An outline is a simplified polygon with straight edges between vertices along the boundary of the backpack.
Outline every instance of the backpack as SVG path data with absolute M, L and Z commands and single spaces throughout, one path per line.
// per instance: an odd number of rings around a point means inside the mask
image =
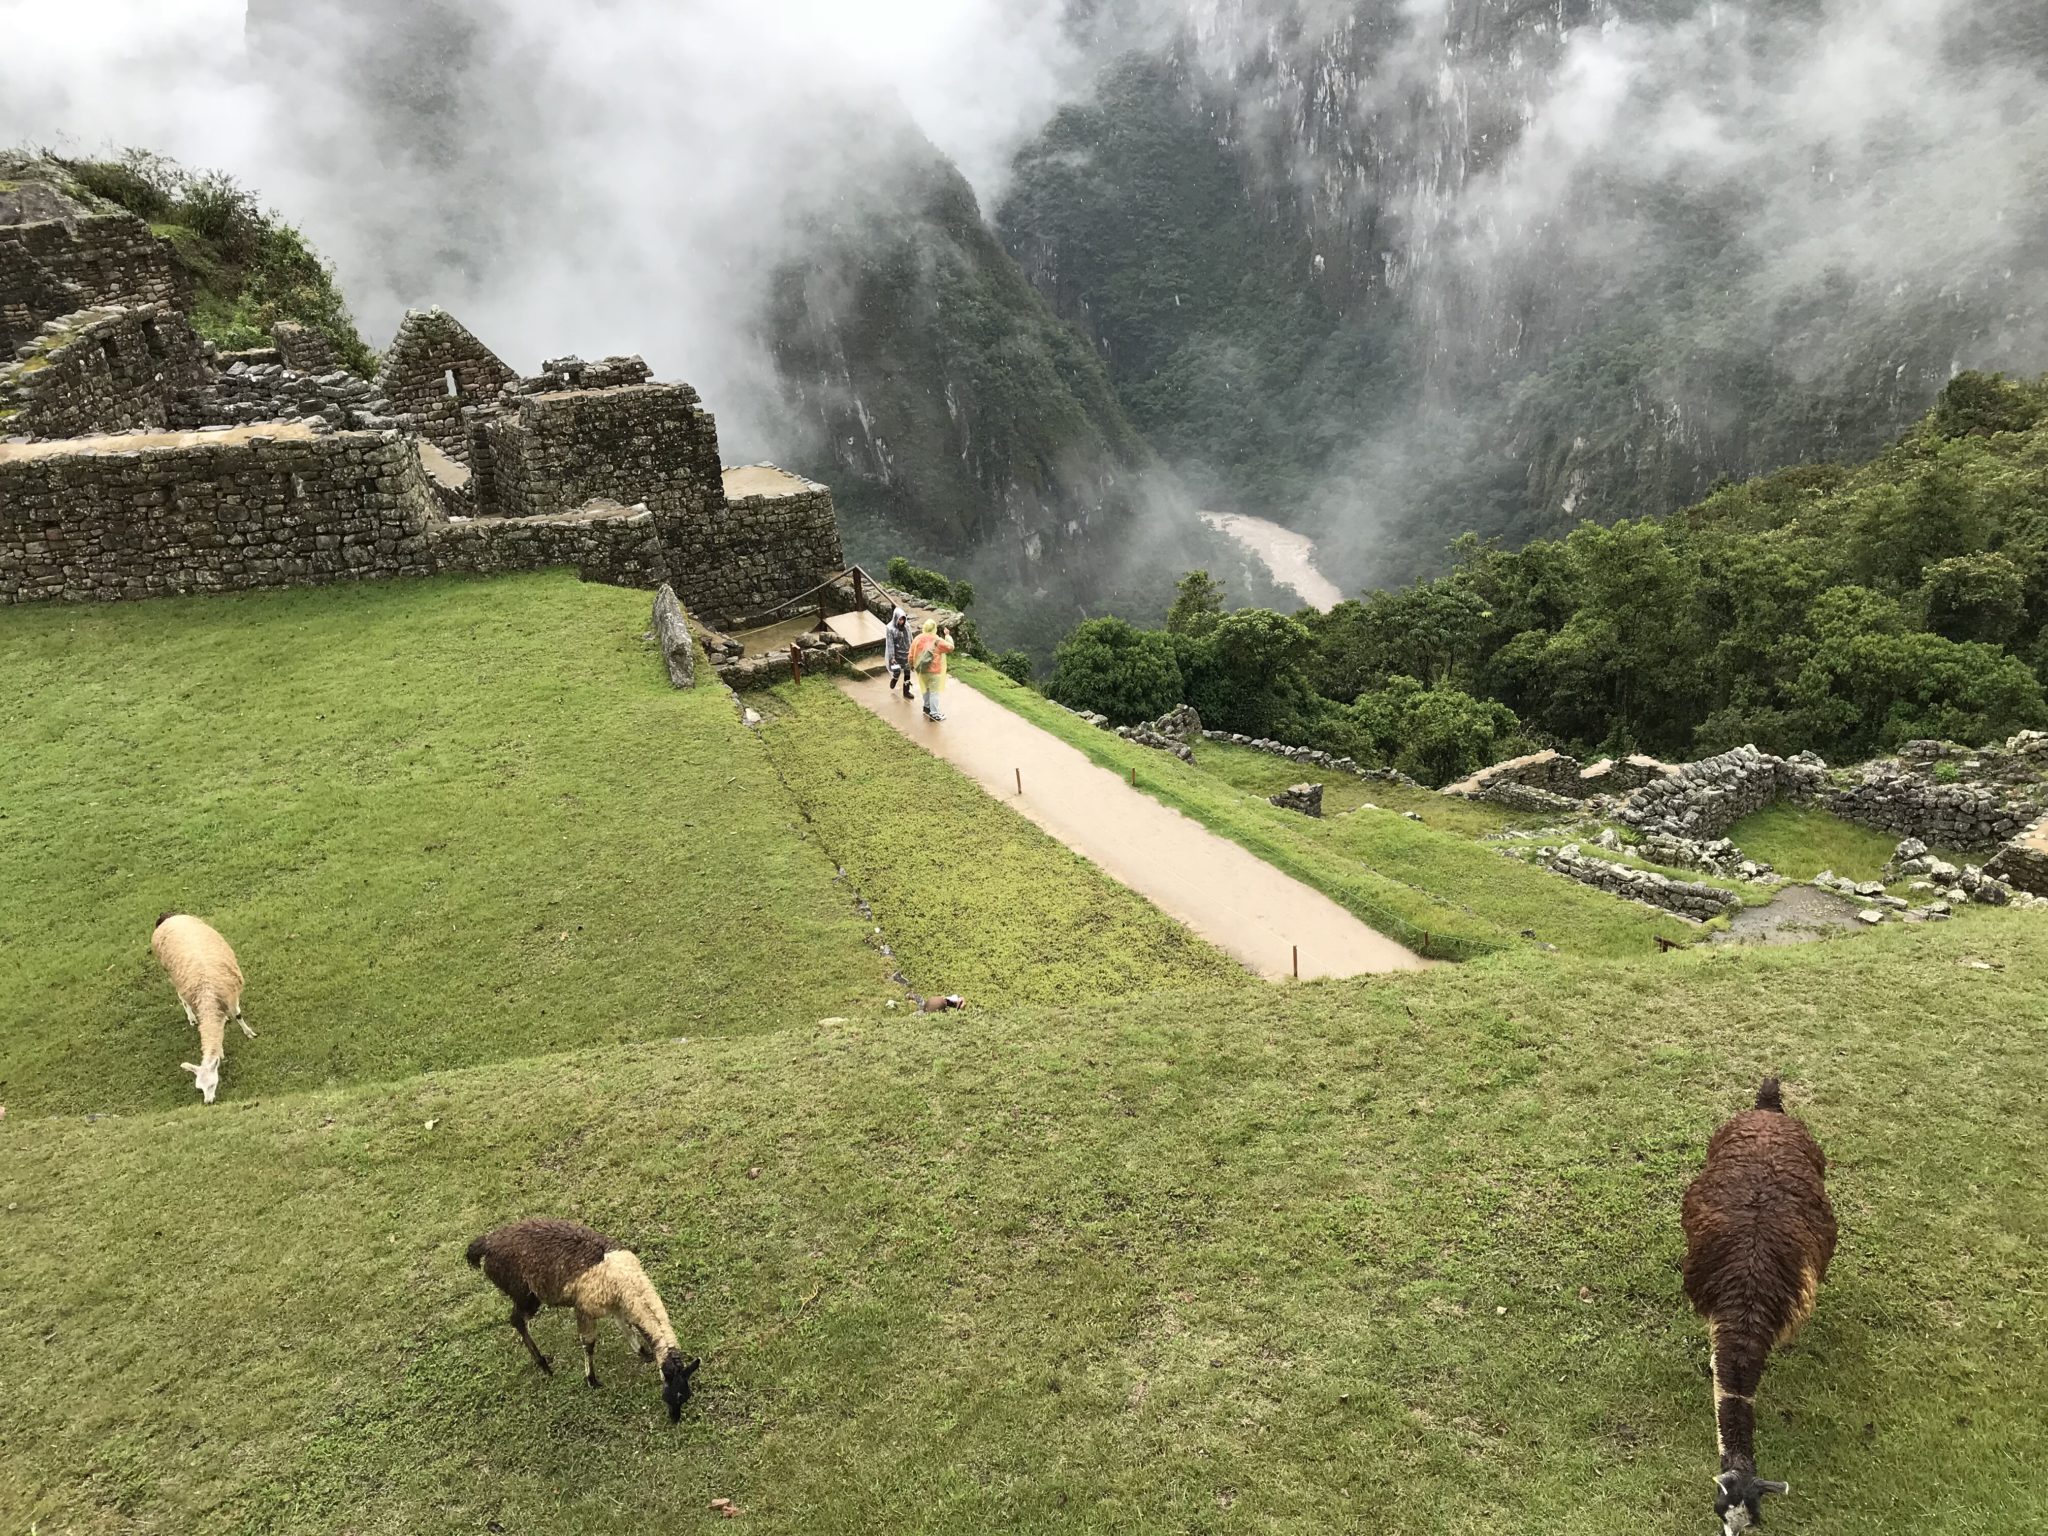
M 913 662 L 914 669 L 921 674 L 929 674 L 933 669 L 939 654 L 938 645 L 934 636 L 933 643 L 916 656 Z

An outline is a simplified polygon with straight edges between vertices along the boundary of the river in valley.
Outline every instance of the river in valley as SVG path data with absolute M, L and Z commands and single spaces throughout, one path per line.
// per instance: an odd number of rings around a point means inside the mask
M 1305 604 L 1325 611 L 1343 599 L 1342 590 L 1319 570 L 1314 561 L 1315 548 L 1312 539 L 1268 520 L 1236 513 L 1202 512 L 1202 521 L 1233 539 L 1265 565 L 1277 584 L 1295 593 Z

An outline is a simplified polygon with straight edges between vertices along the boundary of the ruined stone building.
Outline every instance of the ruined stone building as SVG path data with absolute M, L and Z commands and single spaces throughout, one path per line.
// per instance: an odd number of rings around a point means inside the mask
M 575 565 L 587 578 L 648 588 L 667 581 L 701 620 L 730 628 L 810 590 L 845 563 L 827 488 L 766 465 L 723 470 L 714 420 L 689 384 L 655 381 L 641 358 L 555 359 L 525 377 L 441 310 L 408 313 L 372 381 L 342 369 L 319 334 L 281 323 L 269 348 L 223 354 L 191 328 L 191 291 L 165 245 L 138 218 L 37 181 L 0 184 L 0 603 L 129 598 L 398 575 Z

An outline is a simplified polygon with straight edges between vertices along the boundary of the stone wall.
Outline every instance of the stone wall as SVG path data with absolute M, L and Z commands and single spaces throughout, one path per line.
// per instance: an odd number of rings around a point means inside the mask
M 431 506 L 414 447 L 396 434 L 349 433 L 324 436 L 219 435 L 213 442 L 139 450 L 71 451 L 0 460 L 0 602 L 137 598 L 177 593 L 311 583 L 424 568 Z
M 553 514 L 595 498 L 647 505 L 653 512 L 701 521 L 724 504 L 715 421 L 688 384 L 649 384 L 585 392 L 559 392 L 513 398 L 501 413 L 477 423 L 469 455 L 478 507 L 507 517 Z M 695 610 L 699 602 L 683 593 L 685 603 Z
M 9 352 L 33 338 L 46 321 L 84 308 L 165 304 L 181 312 L 189 311 L 192 297 L 189 281 L 173 262 L 167 245 L 152 234 L 147 224 L 126 212 L 90 213 L 51 191 L 48 209 L 19 207 L 17 213 L 47 212 L 56 216 L 15 220 L 0 216 L 0 353 Z M 23 183 L 13 199 L 20 203 L 25 189 L 41 184 Z
M 787 494 L 738 497 L 728 501 L 721 490 L 707 515 L 664 514 L 661 519 L 677 590 L 690 610 L 719 627 L 731 626 L 742 616 L 765 612 L 789 601 L 846 565 L 830 491 L 815 482 L 801 481 L 803 489 Z
M 442 519 L 412 440 L 390 431 L 325 434 L 282 428 L 275 434 L 237 430 L 190 443 L 154 447 L 0 451 L 0 604 L 44 600 L 107 600 L 453 571 L 492 572 L 573 565 L 588 579 L 651 589 L 665 577 L 666 554 L 653 513 L 603 503 L 546 519 Z
M 493 573 L 571 565 L 585 580 L 626 587 L 657 588 L 667 579 L 667 562 L 654 515 L 644 508 L 626 508 L 610 502 L 594 502 L 574 511 L 546 518 L 476 518 L 439 525 L 430 530 L 426 562 L 433 570 Z
M 1696 922 L 1704 922 L 1740 906 L 1742 898 L 1732 891 L 1702 882 L 1676 881 L 1659 873 L 1585 856 L 1576 845 L 1567 845 L 1549 859 L 1547 867 L 1574 880 L 1662 909 Z
M 1921 838 L 1940 845 L 1968 851 L 1991 848 L 2020 832 L 2037 813 L 2020 798 L 1987 786 L 1937 781 L 1891 759 L 1864 764 L 1851 782 L 1829 791 L 1824 802 L 1833 813 L 1867 826 Z
M 460 322 L 438 308 L 408 312 L 383 357 L 374 393 L 387 402 L 390 411 L 452 458 L 469 463 L 471 432 L 462 407 L 495 403 L 506 385 L 516 383 L 519 376 Z M 578 503 L 564 500 L 544 509 L 553 512 Z
M 1448 795 L 1481 799 L 1492 786 L 1508 783 L 1524 785 L 1550 794 L 1579 799 L 1588 792 L 1580 783 L 1581 765 L 1574 757 L 1553 750 L 1546 749 L 1490 765 L 1465 779 L 1444 787 L 1442 792 Z
M 1737 821 L 1782 799 L 1809 804 L 1823 787 L 1824 765 L 1809 753 L 1788 760 L 1760 752 L 1753 746 L 1743 746 L 1707 759 L 1674 768 L 1670 777 L 1656 780 L 1632 792 L 1615 813 L 1617 820 L 1642 832 L 1702 841 L 1720 837 Z
M 205 378 L 198 340 L 181 315 L 160 306 L 136 309 L 89 309 L 49 321 L 12 361 L 0 365 L 0 437 L 59 438 L 140 428 L 161 429 L 171 422 L 174 396 L 194 388 Z

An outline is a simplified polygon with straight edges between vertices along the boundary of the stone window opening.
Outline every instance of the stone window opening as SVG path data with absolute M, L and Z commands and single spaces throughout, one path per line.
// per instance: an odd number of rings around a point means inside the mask
M 444 371 L 444 380 L 448 397 L 459 400 L 461 396 L 460 386 L 453 368 Z

